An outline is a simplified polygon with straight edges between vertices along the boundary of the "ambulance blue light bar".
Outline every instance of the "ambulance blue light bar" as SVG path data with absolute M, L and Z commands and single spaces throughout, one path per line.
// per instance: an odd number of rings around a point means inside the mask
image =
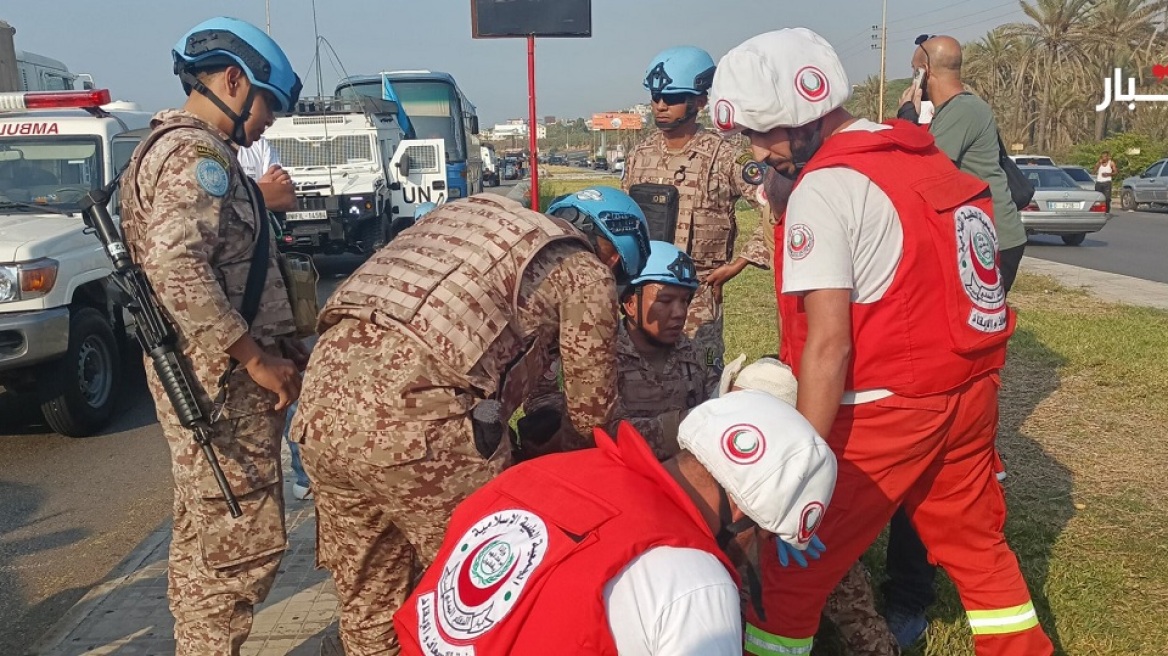
M 50 109 L 99 107 L 111 102 L 111 96 L 108 89 L 95 89 L 80 91 L 64 91 L 0 93 L 0 111 L 16 111 Z

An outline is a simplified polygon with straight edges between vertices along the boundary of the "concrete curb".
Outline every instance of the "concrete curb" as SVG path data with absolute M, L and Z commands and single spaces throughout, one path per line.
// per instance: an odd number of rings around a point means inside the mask
M 109 578 L 93 587 L 56 622 L 29 650 L 28 654 L 40 654 L 62 643 L 96 611 L 112 592 L 118 589 L 134 576 L 156 550 L 168 540 L 171 534 L 172 520 L 168 519 L 157 529 L 137 546 L 114 570 Z
M 1151 281 L 1124 275 L 1088 269 L 1081 267 L 1029 257 L 1024 257 L 1020 266 L 1024 272 L 1049 276 L 1064 286 L 1082 289 L 1103 300 L 1130 305 L 1168 310 L 1168 284 Z

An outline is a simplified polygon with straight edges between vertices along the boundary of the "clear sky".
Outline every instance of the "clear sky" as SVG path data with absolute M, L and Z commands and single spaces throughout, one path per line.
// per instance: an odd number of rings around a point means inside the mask
M 814 29 L 834 44 L 855 84 L 879 70 L 879 51 L 871 49 L 873 29 L 881 20 L 881 0 L 593 0 L 593 37 L 589 39 L 546 39 L 537 41 L 538 114 L 572 117 L 619 109 L 647 99 L 640 81 L 653 54 L 671 45 L 694 44 L 709 50 L 716 60 L 733 46 L 760 32 L 797 25 Z M 197 22 L 216 15 L 231 15 L 265 27 L 265 0 L 4 0 L 0 5 L 0 18 L 16 27 L 16 48 L 62 60 L 72 71 L 92 74 L 100 87 L 110 87 L 115 98 L 134 101 L 151 110 L 182 103 L 181 87 L 171 72 L 169 52 L 179 37 Z M 331 43 L 348 74 L 376 73 L 380 70 L 427 68 L 452 73 L 468 97 L 477 105 L 483 126 L 527 114 L 526 44 L 522 39 L 472 40 L 469 0 L 316 0 L 319 33 Z M 888 0 L 888 76 L 908 78 L 913 39 L 920 33 L 947 33 L 964 40 L 979 38 L 995 25 L 1023 19 L 1018 0 Z M 272 31 L 305 81 L 306 94 L 316 92 L 313 19 L 312 0 L 270 0 Z M 340 76 L 337 65 L 322 54 L 323 84 L 327 94 Z

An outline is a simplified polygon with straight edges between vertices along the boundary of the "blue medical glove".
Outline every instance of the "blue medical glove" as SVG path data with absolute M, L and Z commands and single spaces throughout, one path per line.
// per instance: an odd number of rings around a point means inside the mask
M 781 566 L 787 567 L 792 557 L 798 565 L 803 568 L 807 567 L 808 563 L 803 551 L 801 551 L 780 539 L 776 538 L 778 558 Z M 821 541 L 818 536 L 813 536 L 805 550 L 806 556 L 810 556 L 813 559 L 817 560 L 826 549 L 825 545 Z

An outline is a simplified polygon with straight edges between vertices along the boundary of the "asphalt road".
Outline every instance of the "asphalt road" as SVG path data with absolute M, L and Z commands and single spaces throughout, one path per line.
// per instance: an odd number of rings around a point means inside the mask
M 139 354 L 128 355 L 124 366 L 130 373 L 117 421 L 102 435 L 77 440 L 52 433 L 29 400 L 0 389 L 0 655 L 20 656 L 76 602 L 115 568 L 139 543 L 170 519 L 172 498 L 168 451 L 157 422 L 152 402 L 147 392 Z M 354 255 L 318 258 L 322 301 L 363 261 Z
M 1089 234 L 1083 244 L 1077 247 L 1065 246 L 1058 236 L 1039 235 L 1031 237 L 1025 251 L 1027 256 L 1159 282 L 1168 283 L 1168 260 L 1165 253 L 1168 248 L 1168 212 L 1125 212 L 1116 205 L 1112 208 L 1117 214 L 1100 232 Z
M 128 376 L 118 420 L 102 435 L 84 439 L 73 439 L 49 432 L 35 406 L 9 392 L 0 393 L 0 654 L 20 654 L 147 536 L 170 516 L 171 499 L 168 450 L 157 425 L 137 355 L 126 357 Z

